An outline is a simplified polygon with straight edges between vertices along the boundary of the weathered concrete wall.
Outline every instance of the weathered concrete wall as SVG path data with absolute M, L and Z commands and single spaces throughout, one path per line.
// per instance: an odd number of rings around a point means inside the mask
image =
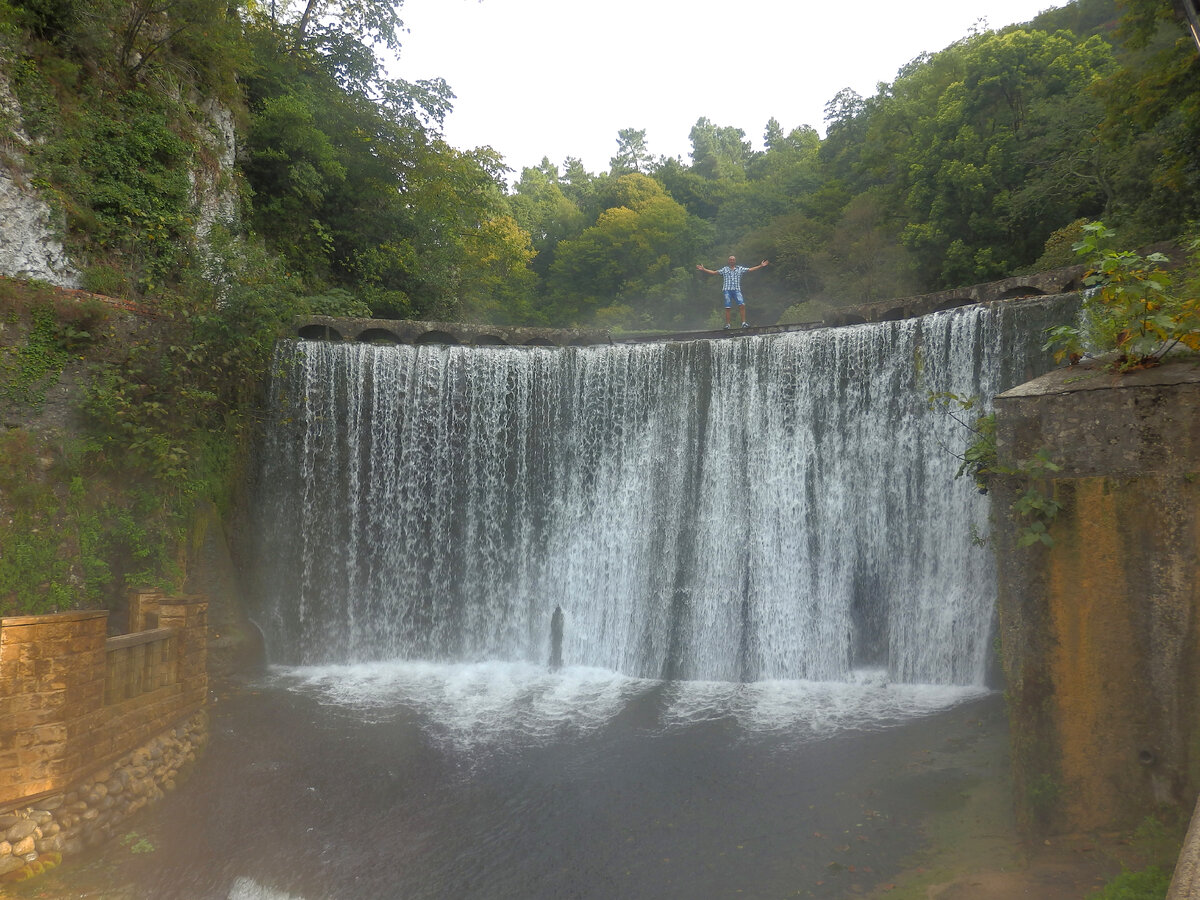
M 1011 504 L 1030 484 L 1022 478 L 999 479 L 992 490 L 999 575 L 999 620 L 1013 734 L 1013 769 L 1020 819 L 1032 829 L 1055 832 L 1129 827 L 1163 805 L 1189 811 L 1200 789 L 1200 364 L 1179 362 L 1126 376 L 1083 366 L 1059 370 L 996 398 L 998 448 L 1002 460 L 1021 461 L 1042 448 L 1061 469 L 1037 487 L 1063 504 L 1049 528 L 1053 547 L 1016 545 L 1026 523 L 1011 514 Z

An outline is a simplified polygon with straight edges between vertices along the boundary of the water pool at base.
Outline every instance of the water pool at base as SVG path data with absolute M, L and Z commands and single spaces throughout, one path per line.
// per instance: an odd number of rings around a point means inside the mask
M 89 883 L 90 896 L 192 900 L 443 900 L 449 898 L 492 900 L 847 897 L 885 883 L 922 844 L 922 815 L 980 776 L 963 753 L 1003 731 L 1000 695 L 984 690 L 887 684 L 878 673 L 863 673 L 855 683 L 766 682 L 751 684 L 646 681 L 590 668 L 554 672 L 514 664 L 378 664 L 277 669 L 213 705 L 213 739 L 195 773 L 178 791 L 127 827 L 155 848 L 136 856 L 116 842 L 106 849 L 108 885 Z

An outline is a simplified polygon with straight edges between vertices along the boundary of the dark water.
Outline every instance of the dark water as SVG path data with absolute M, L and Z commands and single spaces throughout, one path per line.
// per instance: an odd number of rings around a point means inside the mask
M 759 698 L 757 721 L 739 713 L 729 699 L 738 686 L 709 685 L 725 699 L 680 697 L 692 689 L 668 683 L 626 683 L 601 703 L 591 703 L 592 720 L 548 714 L 544 695 L 485 700 L 469 722 L 440 719 L 436 707 L 375 693 L 370 703 L 347 704 L 332 698 L 325 673 L 323 687 L 297 677 L 247 688 L 213 706 L 213 740 L 196 772 L 176 793 L 126 827 L 155 850 L 138 854 L 116 840 L 91 864 L 67 866 L 46 883 L 41 896 L 248 900 L 252 898 L 487 898 L 491 900 L 590 898 L 848 897 L 887 881 L 922 844 L 919 821 L 985 773 L 972 768 L 962 750 L 1003 732 L 1001 698 L 992 693 L 901 722 L 873 710 L 874 724 L 858 728 L 852 709 L 875 703 L 891 689 L 879 686 L 803 698 L 811 713 L 788 718 Z M 562 705 L 587 706 L 576 684 Z

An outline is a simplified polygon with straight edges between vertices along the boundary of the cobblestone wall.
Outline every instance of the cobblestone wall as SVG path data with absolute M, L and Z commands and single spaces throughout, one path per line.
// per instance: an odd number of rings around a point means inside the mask
M 17 881 L 32 877 L 59 863 L 64 855 L 72 855 L 118 835 L 125 819 L 169 792 L 188 774 L 208 739 L 208 715 L 202 709 L 168 730 L 81 780 L 71 790 L 44 795 L 32 802 L 0 812 L 0 882 Z

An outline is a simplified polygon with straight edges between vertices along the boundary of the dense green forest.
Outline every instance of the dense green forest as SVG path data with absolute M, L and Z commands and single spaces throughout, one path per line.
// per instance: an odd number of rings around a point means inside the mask
M 230 226 L 243 240 L 238 251 L 313 310 L 513 324 L 597 324 L 623 329 L 690 328 L 713 323 L 715 289 L 693 267 L 731 253 L 773 263 L 754 283 L 755 320 L 817 319 L 824 308 L 975 283 L 1072 261 L 1070 247 L 1084 221 L 1101 219 L 1131 245 L 1176 237 L 1200 216 L 1200 54 L 1170 0 L 1079 0 L 1019 26 L 973 32 L 950 46 L 914 59 L 868 98 L 845 89 L 827 102 L 824 139 L 809 125 L 785 130 L 786 109 L 764 124 L 764 151 L 754 151 L 744 132 L 702 117 L 691 130 L 691 159 L 653 157 L 640 130 L 621 130 L 608 172 L 591 173 L 573 158 L 511 173 L 494 151 L 452 149 L 440 134 L 454 95 L 442 80 L 412 83 L 386 77 L 384 63 L 400 46 L 402 8 L 360 0 L 258 4 L 211 0 L 0 0 L 3 71 L 20 103 L 37 184 L 65 212 L 70 250 L 85 263 L 86 287 L 150 301 L 181 288 L 200 266 L 186 170 L 204 150 L 188 107 L 215 96 L 236 115 L 241 145 L 235 178 L 242 212 Z

